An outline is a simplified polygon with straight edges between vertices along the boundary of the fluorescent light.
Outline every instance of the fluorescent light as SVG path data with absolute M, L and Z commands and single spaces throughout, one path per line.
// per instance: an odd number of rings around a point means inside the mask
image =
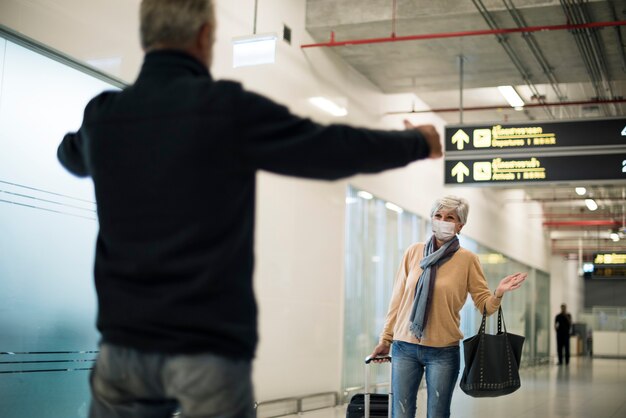
M 577 194 L 577 195 L 582 196 L 586 194 L 586 188 L 584 187 L 577 187 L 576 186 L 575 191 Z
M 357 191 L 357 195 L 362 198 L 367 200 L 371 200 L 373 197 L 373 195 L 367 192 L 363 191 L 359 191 L 358 193 Z
M 588 273 L 592 273 L 594 270 L 594 264 L 592 263 L 583 263 L 583 272 Z
M 403 213 L 403 209 L 393 203 L 387 202 L 386 204 L 385 202 L 385 207 L 390 210 L 394 211 L 398 213 Z
M 592 199 L 585 199 L 585 203 L 587 207 L 590 211 L 593 211 L 597 210 L 598 206 L 596 202 Z
M 498 86 L 499 91 L 504 97 L 507 101 L 511 107 L 516 108 L 523 107 L 525 104 L 519 95 L 512 86 Z
M 238 37 L 232 39 L 233 51 L 233 68 L 248 66 L 273 63 L 275 62 L 275 56 L 277 35 L 273 33 L 268 34 L 263 34 Z
M 614 232 L 610 234 L 610 237 L 613 242 L 618 242 L 620 239 L 619 235 L 615 232 Z
M 324 97 L 309 97 L 309 102 L 324 111 L 334 116 L 338 117 L 347 116 L 347 109 Z

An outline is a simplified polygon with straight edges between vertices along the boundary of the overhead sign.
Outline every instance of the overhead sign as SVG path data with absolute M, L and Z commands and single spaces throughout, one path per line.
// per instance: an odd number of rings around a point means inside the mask
M 523 156 L 516 155 L 463 159 L 445 159 L 445 185 L 488 184 L 499 184 L 561 182 L 591 180 L 626 180 L 626 149 L 623 153 L 564 156 L 548 156 L 544 157 L 531 155 Z
M 620 252 L 618 253 L 614 252 L 609 253 L 598 253 L 594 254 L 593 260 L 594 266 L 605 265 L 626 265 L 626 253 Z
M 617 278 L 626 279 L 626 253 L 622 252 L 608 252 L 604 253 L 594 253 L 593 260 L 594 270 L 592 276 L 596 278 Z
M 536 122 L 509 124 L 475 125 L 452 125 L 445 128 L 445 184 L 449 185 L 539 183 L 583 181 L 626 180 L 626 118 L 549 122 Z
M 521 124 L 469 125 L 450 125 L 445 128 L 445 152 L 459 152 L 464 153 L 473 151 L 494 152 L 504 152 L 533 149 L 540 151 L 567 147 L 606 146 L 626 146 L 626 119 L 614 119 L 527 123 Z
M 626 266 L 599 266 L 595 268 L 594 267 L 594 271 L 591 278 L 609 278 L 622 279 L 626 279 Z

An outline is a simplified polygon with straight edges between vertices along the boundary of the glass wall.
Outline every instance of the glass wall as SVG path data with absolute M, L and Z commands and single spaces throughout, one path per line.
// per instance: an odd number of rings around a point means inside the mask
M 348 397 L 355 392 L 363 390 L 364 374 L 364 359 L 376 345 L 383 326 L 396 272 L 404 252 L 412 243 L 426 240 L 430 235 L 430 220 L 419 217 L 364 191 L 348 187 L 346 199 L 346 218 L 345 291 L 343 375 L 344 394 Z M 549 362 L 549 335 L 551 324 L 549 316 L 549 275 L 518 262 L 490 249 L 461 234 L 460 241 L 462 246 L 478 255 L 490 288 L 494 291 L 502 277 L 517 272 L 528 272 L 529 276 L 523 287 L 517 291 L 505 295 L 502 305 L 508 332 L 526 336 L 521 365 L 532 365 Z M 461 312 L 461 330 L 466 337 L 473 336 L 477 331 L 482 318 L 469 296 Z M 389 371 L 387 366 L 374 368 L 371 381 L 380 386 L 386 385 L 389 379 Z M 488 322 L 488 329 L 492 334 L 496 332 L 497 323 L 493 316 Z
M 549 362 L 549 333 L 551 329 L 549 302 L 549 274 L 532 268 L 486 247 L 467 237 L 460 235 L 461 245 L 478 255 L 490 289 L 495 290 L 501 280 L 508 275 L 518 272 L 528 272 L 528 277 L 521 289 L 506 294 L 502 302 L 502 308 L 507 331 L 516 334 L 526 336 L 522 358 L 522 366 L 541 364 Z M 474 335 L 478 329 L 482 317 L 469 297 L 461 312 L 461 330 L 466 337 Z M 497 327 L 496 314 L 487 321 L 487 330 L 491 333 L 497 333 Z
M 345 324 L 343 364 L 343 386 L 349 393 L 351 388 L 358 390 L 364 385 L 364 358 L 369 355 L 378 342 L 378 337 L 383 326 L 396 272 L 405 250 L 411 243 L 419 241 L 422 221 L 417 215 L 409 213 L 394 205 L 377 198 L 366 192 L 349 187 L 347 193 L 346 202 L 347 218 L 345 271 L 346 269 L 345 310 L 344 318 Z M 389 371 L 387 366 L 374 368 L 371 382 L 379 383 L 388 381 Z
M 91 180 L 75 178 L 60 166 L 56 157 L 56 149 L 65 133 L 80 126 L 84 107 L 90 98 L 113 85 L 68 65 L 67 59 L 53 59 L 39 47 L 0 30 L 0 313 L 0 417 L 24 418 L 39 417 L 55 418 L 86 417 L 89 400 L 88 375 L 97 352 L 98 334 L 95 328 L 96 303 L 92 276 L 94 249 L 97 230 L 96 207 Z

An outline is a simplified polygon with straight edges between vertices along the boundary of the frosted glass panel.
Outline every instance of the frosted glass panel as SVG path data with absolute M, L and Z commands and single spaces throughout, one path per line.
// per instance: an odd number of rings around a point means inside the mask
M 97 352 L 98 335 L 95 329 L 96 301 L 92 276 L 94 249 L 97 230 L 96 206 L 91 181 L 74 177 L 63 169 L 56 159 L 56 148 L 65 133 L 80 126 L 83 110 L 88 100 L 111 85 L 6 39 L 0 38 L 0 417 L 24 418 L 39 417 L 55 418 L 86 417 L 89 400 L 88 376 Z
M 346 196 L 346 243 L 345 264 L 346 268 L 344 322 L 343 388 L 349 399 L 353 392 L 363 391 L 363 360 L 377 344 L 379 335 L 383 328 L 396 273 L 406 249 L 419 239 L 421 219 L 416 215 L 406 211 L 399 212 L 388 208 L 385 201 L 377 198 L 366 192 L 349 187 Z M 388 365 L 374 368 L 371 382 L 379 386 L 388 385 L 389 375 Z

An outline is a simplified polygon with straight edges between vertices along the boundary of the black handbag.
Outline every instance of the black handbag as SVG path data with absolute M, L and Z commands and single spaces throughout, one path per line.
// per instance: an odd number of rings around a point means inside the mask
M 501 308 L 498 310 L 498 333 L 494 335 L 485 333 L 486 317 L 486 310 L 483 310 L 483 316 L 478 334 L 463 341 L 465 366 L 459 387 L 468 395 L 474 397 L 495 397 L 509 394 L 520 388 L 521 384 L 519 373 L 519 367 L 524 340 L 523 336 L 507 333 Z M 504 324 L 504 331 L 501 330 Z

